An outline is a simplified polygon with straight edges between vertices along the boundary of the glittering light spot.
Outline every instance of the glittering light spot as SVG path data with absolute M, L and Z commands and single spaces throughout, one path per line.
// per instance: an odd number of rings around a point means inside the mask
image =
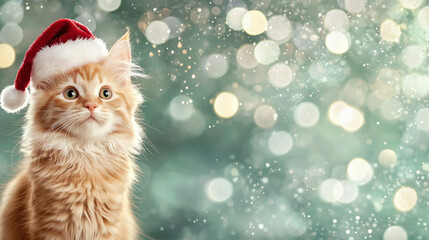
M 15 51 L 13 47 L 8 44 L 0 44 L 0 68 L 7 68 L 11 66 L 14 62 L 15 60 Z
M 258 35 L 263 33 L 267 28 L 267 21 L 265 15 L 261 12 L 257 10 L 252 10 L 245 13 L 242 19 L 242 25 L 245 32 L 250 35 Z
M 14 46 L 18 45 L 22 40 L 23 38 L 23 31 L 21 27 L 17 24 L 13 23 L 8 23 L 3 26 L 0 32 L 0 42 L 6 43 L 11 45 Z
M 357 185 L 349 181 L 345 180 L 341 181 L 341 183 L 343 186 L 344 191 L 340 198 L 339 197 L 338 202 L 346 204 L 353 202 L 357 198 L 359 194 L 359 190 Z
M 349 20 L 347 14 L 343 11 L 338 9 L 334 9 L 329 11 L 326 15 L 324 19 L 324 26 L 325 28 L 331 30 L 329 31 L 340 30 L 347 30 L 349 26 Z
M 15 1 L 10 1 L 6 3 L 5 3 L 0 10 L 0 19 L 5 23 L 14 23 L 18 24 L 22 21 L 24 16 L 24 12 L 23 8 L 20 3 L 19 3 Z
M 385 41 L 390 42 L 399 42 L 401 34 L 401 30 L 400 25 L 393 21 L 389 19 L 387 19 L 381 24 L 380 31 L 381 36 Z
M 117 10 L 120 6 L 121 4 L 121 0 L 97 0 L 99 7 L 105 11 L 110 12 Z
M 287 153 L 292 149 L 293 145 L 293 139 L 290 134 L 284 131 L 275 131 L 273 132 L 272 132 L 269 138 L 268 144 L 270 152 L 275 155 L 280 156 L 278 155 L 283 155 Z
M 216 114 L 220 117 L 225 118 L 230 118 L 234 116 L 237 112 L 238 111 L 239 103 L 237 97 L 233 94 L 229 92 L 220 92 L 216 97 L 214 103 L 214 110 Z
M 204 59 L 203 62 L 203 67 L 204 73 L 205 73 L 210 77 L 215 78 L 219 78 L 221 77 L 227 72 L 228 68 L 228 62 L 226 56 L 219 54 L 213 54 Z
M 429 108 L 422 108 L 424 109 L 420 109 L 415 116 L 415 121 L 418 128 L 423 131 L 429 131 Z
M 389 149 L 383 149 L 385 150 L 381 151 L 378 157 L 378 160 L 381 165 L 387 168 L 389 168 L 395 166 L 397 163 L 397 156 L 395 152 L 393 150 Z
M 406 187 L 402 186 L 395 194 L 393 202 L 396 209 L 402 212 L 407 212 L 414 208 L 417 202 L 418 197 L 416 191 L 412 188 L 410 187 Z
M 255 58 L 254 53 L 254 46 L 251 44 L 243 44 L 238 50 L 236 56 L 236 60 L 239 65 L 243 68 L 247 69 L 251 69 L 257 66 L 259 64 L 258 63 Z
M 403 227 L 395 225 L 396 226 L 391 226 L 385 230 L 384 234 L 383 235 L 383 240 L 407 240 L 408 238 L 407 232 L 406 231 Z
M 254 121 L 257 126 L 261 128 L 266 129 L 272 127 L 276 122 L 278 117 L 277 113 L 275 109 L 268 105 L 263 105 L 258 107 L 255 111 L 254 116 Z
M 290 39 L 292 31 L 292 25 L 289 20 L 285 17 L 280 15 L 275 15 L 268 20 L 267 30 L 266 32 L 268 37 L 273 40 L 279 43 L 284 43 L 288 41 Z
M 417 20 L 419 24 L 423 29 L 428 30 L 429 30 L 429 6 L 425 6 L 427 7 L 423 7 L 419 12 L 417 16 Z
M 400 0 L 400 5 L 401 3 L 402 7 L 409 9 L 415 9 L 419 7 L 420 7 L 420 6 L 423 2 L 423 0 Z
M 164 43 L 169 39 L 170 35 L 170 29 L 168 25 L 164 22 L 162 21 L 152 21 L 147 27 L 145 31 L 145 35 L 149 42 L 150 42 L 154 44 L 160 44 Z
M 283 63 L 277 63 L 270 67 L 270 68 L 268 72 L 268 78 L 271 85 L 277 88 L 283 88 L 289 85 L 294 78 L 295 76 L 295 72 L 287 65 Z
M 340 199 L 344 192 L 344 188 L 341 182 L 336 179 L 326 179 L 320 184 L 319 189 L 319 195 L 322 200 L 326 202 L 332 203 L 337 201 Z
M 304 102 L 299 104 L 296 108 L 294 112 L 294 119 L 297 124 L 302 127 L 307 128 L 312 127 L 317 124 L 319 120 L 320 114 L 318 107 L 313 103 L 309 102 Z
M 369 182 L 372 178 L 374 173 L 373 170 L 372 166 L 365 160 L 361 158 L 355 158 L 349 162 L 347 169 L 347 176 L 350 181 L 359 185 L 363 185 Z
M 255 57 L 255 59 L 260 63 L 266 65 L 270 64 L 277 60 L 279 56 L 280 52 L 280 50 L 276 42 L 269 40 L 263 40 L 256 45 L 254 53 Z
M 212 201 L 217 202 L 223 202 L 229 199 L 232 195 L 233 191 L 233 187 L 231 183 L 227 179 L 223 178 L 215 178 L 213 179 L 212 179 L 206 184 L 205 189 L 206 196 Z
M 347 32 L 339 31 L 331 31 L 326 37 L 326 45 L 329 51 L 330 51 L 335 54 L 342 54 L 348 51 L 351 42 L 350 37 Z
M 188 96 L 182 95 L 178 95 L 172 99 L 169 105 L 169 112 L 172 118 L 176 120 L 181 121 L 188 120 L 191 116 L 194 111 L 194 109 L 192 101 Z
M 428 95 L 429 91 L 429 78 L 428 76 L 417 73 L 412 73 L 412 74 L 405 76 L 405 77 L 402 82 L 402 90 L 404 95 L 411 98 L 422 98 Z
M 344 5 L 347 11 L 349 11 L 351 13 L 356 13 L 360 12 L 365 9 L 366 1 L 367 0 L 345 0 L 344 3 Z
M 235 7 L 237 8 L 233 8 L 229 11 L 228 12 L 226 18 L 226 22 L 229 27 L 234 30 L 241 30 L 243 29 L 242 20 L 244 15 L 248 12 L 247 9 L 240 7 Z
M 425 55 L 423 50 L 420 46 L 416 45 L 411 45 L 409 46 L 408 46 L 403 50 L 401 55 L 402 59 L 402 61 L 407 67 L 412 68 L 416 68 L 421 65 L 425 58 Z

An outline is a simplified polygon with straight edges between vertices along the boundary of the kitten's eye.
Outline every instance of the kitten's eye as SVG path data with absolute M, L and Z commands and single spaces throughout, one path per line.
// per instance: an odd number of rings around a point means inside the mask
M 77 98 L 79 95 L 77 89 L 73 88 L 75 87 L 70 87 L 65 90 L 63 94 L 65 98 L 69 100 L 73 100 Z
M 100 98 L 105 99 L 110 99 L 112 96 L 112 92 L 109 88 L 105 87 L 101 89 L 99 94 Z

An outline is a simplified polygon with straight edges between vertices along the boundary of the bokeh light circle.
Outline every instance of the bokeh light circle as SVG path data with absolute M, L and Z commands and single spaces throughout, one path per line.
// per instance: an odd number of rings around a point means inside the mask
M 166 42 L 169 38 L 170 36 L 170 29 L 168 25 L 165 22 L 156 20 L 156 21 L 151 22 L 147 27 L 145 31 L 145 35 L 148 41 L 154 44 L 162 44 Z
M 290 66 L 283 63 L 277 63 L 270 67 L 270 68 L 268 72 L 268 79 L 272 86 L 276 87 L 277 88 L 283 88 L 287 86 L 291 83 L 295 76 L 295 73 Z
M 239 107 L 239 103 L 237 97 L 233 94 L 229 92 L 220 92 L 216 97 L 214 103 L 214 110 L 216 114 L 217 115 L 222 118 L 230 118 L 234 116 L 237 112 Z
M 120 6 L 121 4 L 121 0 L 97 0 L 99 7 L 105 11 L 110 12 L 117 10 Z
M 251 69 L 257 66 L 258 65 L 258 61 L 255 59 L 254 50 L 254 46 L 251 44 L 243 44 L 238 50 L 236 56 L 236 60 L 239 65 L 240 66 L 245 69 Z
M 287 132 L 283 131 L 276 131 L 272 132 L 269 138 L 268 143 L 269 149 L 272 154 L 279 156 L 279 155 L 283 155 L 287 153 L 292 149 L 293 145 L 293 139 L 291 135 Z
M 407 240 L 408 238 L 407 232 L 406 231 L 403 227 L 396 225 L 395 226 L 391 226 L 385 230 L 384 234 L 383 235 L 383 240 Z
M 326 15 L 324 19 L 324 26 L 325 28 L 331 30 L 329 31 L 340 30 L 347 30 L 349 26 L 349 20 L 347 15 L 344 11 L 337 9 L 331 9 Z
M 237 8 L 233 8 L 229 11 L 228 12 L 226 18 L 226 22 L 229 27 L 234 30 L 242 30 L 243 28 L 242 20 L 244 15 L 248 12 L 248 10 L 244 8 L 240 7 L 235 7 Z
M 342 54 L 346 52 L 347 52 L 350 47 L 351 41 L 350 37 L 347 32 L 339 31 L 331 31 L 326 37 L 326 45 L 329 51 L 330 51 L 335 54 Z
M 417 16 L 417 20 L 420 26 L 425 30 L 429 30 L 429 6 L 425 6 L 427 7 L 423 7 L 419 12 Z
M 227 72 L 228 68 L 228 62 L 226 56 L 225 56 L 221 54 L 212 54 L 206 58 L 203 62 L 203 69 L 205 74 L 212 78 L 219 78 L 221 77 Z
M 287 42 L 290 38 L 292 33 L 292 25 L 289 20 L 285 17 L 281 15 L 276 15 L 271 17 L 268 21 L 267 25 L 267 29 L 266 33 L 269 38 L 279 43 L 283 43 Z
M 15 1 L 9 1 L 2 6 L 0 10 L 0 19 L 1 19 L 3 23 L 14 23 L 18 24 L 19 23 L 23 20 L 24 14 L 24 10 L 21 4 Z
M 342 195 L 338 198 L 338 202 L 346 204 L 351 203 L 356 200 L 359 194 L 359 189 L 357 185 L 356 184 L 346 180 L 342 180 L 341 183 L 343 187 L 343 191 Z
M 428 132 L 429 130 L 429 108 L 422 108 L 424 109 L 420 109 L 415 116 L 415 122 L 418 128 L 419 129 L 423 131 Z
M 372 167 L 365 159 L 359 158 L 355 158 L 349 162 L 347 169 L 347 176 L 350 181 L 359 185 L 363 185 L 367 183 L 372 179 L 374 172 Z
M 420 66 L 423 62 L 425 58 L 425 54 L 422 47 L 421 47 L 417 45 L 411 45 L 409 46 L 408 46 L 403 50 L 401 55 L 402 61 L 407 67 L 412 68 L 416 68 Z
M 312 127 L 317 124 L 318 120 L 319 122 L 320 113 L 318 108 L 314 103 L 310 102 L 303 102 L 298 105 L 294 111 L 294 119 L 297 124 L 302 127 L 307 128 Z
M 417 202 L 418 197 L 417 193 L 414 189 L 410 187 L 405 187 L 403 186 L 395 193 L 393 202 L 396 209 L 402 212 L 407 212 L 414 208 Z
M 10 44 L 11 46 L 15 46 L 19 44 L 22 41 L 23 37 L 23 31 L 21 27 L 18 24 L 14 23 L 8 23 L 3 26 L 0 32 L 0 41 L 4 43 Z
M 254 113 L 254 121 L 257 126 L 263 129 L 266 129 L 271 127 L 276 123 L 278 116 L 276 110 L 269 105 L 262 105 L 257 108 Z
M 409 9 L 415 9 L 419 7 L 420 7 L 420 6 L 423 2 L 423 0 L 400 0 L 400 5 L 401 3 L 402 7 Z
M 15 61 L 15 51 L 13 47 L 8 44 L 0 44 L 0 68 L 7 68 L 11 66 Z
M 267 27 L 267 20 L 264 14 L 261 12 L 257 10 L 252 10 L 245 13 L 242 19 L 242 25 L 245 32 L 250 35 L 257 35 L 261 34 L 266 31 Z
M 333 203 L 339 200 L 343 194 L 344 192 L 344 188 L 342 184 L 339 180 L 335 179 L 326 179 L 320 184 L 319 189 L 319 195 L 322 200 L 326 202 Z
M 169 112 L 171 117 L 176 120 L 180 121 L 184 121 L 189 119 L 194 111 L 194 109 L 192 101 L 188 96 L 184 95 L 178 95 L 172 99 L 169 105 Z
M 395 166 L 397 163 L 397 156 L 395 152 L 393 150 L 389 149 L 383 149 L 385 150 L 381 151 L 378 157 L 378 160 L 380 164 L 384 167 L 389 168 Z
M 206 185 L 205 190 L 206 195 L 211 201 L 216 202 L 223 202 L 229 199 L 232 195 L 233 191 L 233 187 L 231 183 L 231 182 L 224 178 L 214 178 L 209 181 Z
M 427 96 L 429 92 L 429 78 L 427 75 L 423 75 L 418 73 L 412 73 L 404 77 L 402 84 L 402 91 L 405 96 L 411 98 L 422 98 Z
M 401 34 L 401 30 L 400 25 L 393 21 L 389 19 L 387 19 L 381 24 L 380 31 L 381 36 L 385 41 L 390 42 L 399 42 Z
M 260 63 L 264 65 L 267 65 L 272 63 L 276 61 L 278 58 L 280 54 L 280 50 L 276 42 L 275 42 L 271 40 L 263 40 L 256 45 L 254 53 L 255 57 L 256 60 Z
M 363 11 L 365 9 L 366 1 L 367 0 L 344 0 L 344 5 L 347 11 L 349 11 L 351 13 L 357 13 Z

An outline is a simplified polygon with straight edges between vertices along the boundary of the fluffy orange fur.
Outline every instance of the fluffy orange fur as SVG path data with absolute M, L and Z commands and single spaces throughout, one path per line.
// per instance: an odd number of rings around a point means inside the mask
M 24 159 L 20 173 L 8 184 L 3 194 L 0 212 L 0 240 L 44 240 L 48 239 L 53 240 L 137 239 L 139 233 L 137 224 L 132 212 L 130 193 L 136 170 L 133 157 L 139 151 L 143 132 L 136 121 L 135 115 L 138 106 L 143 100 L 138 90 L 131 82 L 131 58 L 128 32 L 112 47 L 107 58 L 101 62 L 84 65 L 65 74 L 47 79 L 36 86 L 32 86 L 30 106 L 26 115 L 22 148 Z M 66 93 L 71 87 L 77 94 L 76 99 L 68 99 Z M 102 98 L 102 89 L 110 90 L 110 98 Z

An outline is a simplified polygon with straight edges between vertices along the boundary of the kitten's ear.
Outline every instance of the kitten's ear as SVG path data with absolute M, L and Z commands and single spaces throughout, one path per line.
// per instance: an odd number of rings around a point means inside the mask
M 103 66 L 105 70 L 114 75 L 115 78 L 121 81 L 121 85 L 130 85 L 130 80 L 131 54 L 129 38 L 129 31 L 127 31 L 114 45 L 111 49 L 107 57 L 103 62 Z

